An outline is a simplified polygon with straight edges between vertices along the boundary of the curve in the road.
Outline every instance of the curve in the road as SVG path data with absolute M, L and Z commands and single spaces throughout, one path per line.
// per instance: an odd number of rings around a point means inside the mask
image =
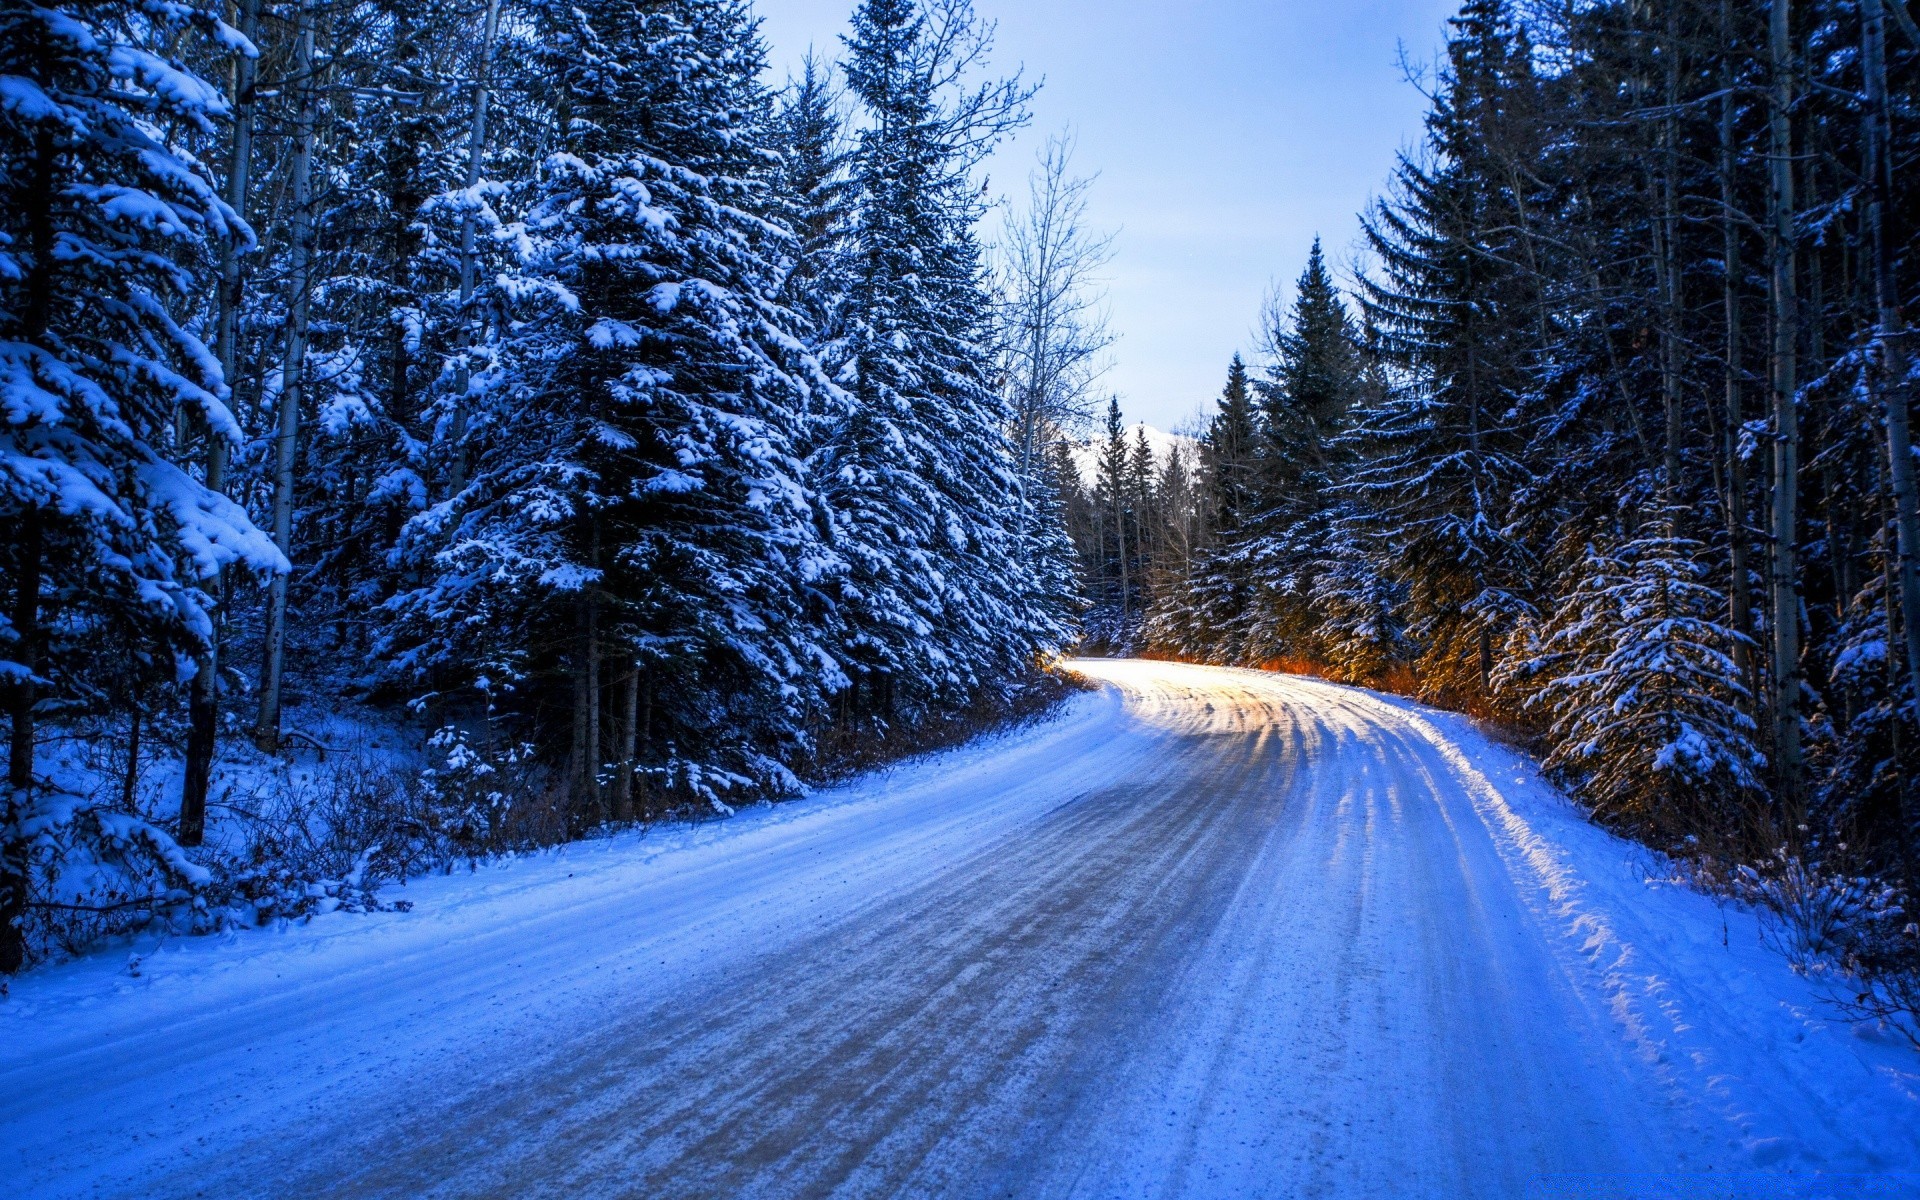
M 1542 1173 L 1593 1179 L 1635 1172 L 1884 1171 L 1920 1164 L 1920 1112 L 1897 1050 L 1851 1041 L 1793 1005 L 1767 958 L 1708 944 L 1701 898 L 1646 888 L 1627 849 L 1580 823 L 1518 760 L 1453 719 L 1360 691 L 1289 677 L 1148 662 L 1080 662 L 1107 689 L 1047 728 L 930 762 L 658 857 L 524 887 L 386 929 L 389 953 L 353 955 L 353 936 L 240 967 L 237 982 L 203 971 L 165 999 L 54 1014 L 25 1053 L 0 1052 L 0 1145 L 36 1194 L 667 1196 L 1522 1196 Z

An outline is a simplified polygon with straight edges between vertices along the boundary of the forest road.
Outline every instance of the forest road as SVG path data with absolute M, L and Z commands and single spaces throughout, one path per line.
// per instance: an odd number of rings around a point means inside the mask
M 1920 1164 L 1911 1053 L 1849 1035 L 1808 1014 L 1786 968 L 1698 895 L 1648 885 L 1629 848 L 1584 824 L 1523 762 L 1452 716 L 1300 677 L 1126 660 L 1075 663 L 1103 685 L 1051 722 L 789 805 L 750 811 L 669 845 L 642 839 L 419 885 L 414 913 L 327 918 L 325 935 L 262 952 L 196 938 L 174 980 L 62 1009 L 56 967 L 30 1046 L 0 1051 L 0 1173 L 9 1195 L 749 1197 L 1471 1197 L 1671 1195 L 1629 1172 L 1772 1172 L 1781 1183 Z

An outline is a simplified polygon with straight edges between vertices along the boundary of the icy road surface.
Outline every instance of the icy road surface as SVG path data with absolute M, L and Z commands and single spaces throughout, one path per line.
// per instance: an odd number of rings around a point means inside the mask
M 1131 661 L 1079 663 L 1108 685 L 1048 724 L 723 823 L 603 842 L 407 887 L 413 913 L 327 917 L 300 928 L 167 943 L 130 971 L 118 952 L 30 975 L 0 1007 L 0 1192 L 22 1195 L 392 1196 L 1467 1197 L 1720 1194 L 1616 1178 L 1603 1190 L 1528 1193 L 1536 1173 L 1713 1172 L 1751 1196 L 1837 1174 L 1920 1170 L 1920 1057 L 1884 1035 L 1829 1020 L 1746 915 L 1647 879 L 1646 857 L 1584 823 L 1525 763 L 1457 718 L 1365 692 L 1292 677 Z M 1860 1196 L 1920 1193 L 1920 1177 L 1882 1178 Z

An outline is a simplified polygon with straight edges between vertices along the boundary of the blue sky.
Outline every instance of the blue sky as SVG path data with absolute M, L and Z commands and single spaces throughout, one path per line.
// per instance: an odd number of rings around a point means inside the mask
M 999 24 L 995 65 L 1044 78 L 1030 129 L 989 163 L 995 193 L 1020 195 L 1034 149 L 1049 131 L 1071 129 L 1077 137 L 1076 169 L 1100 175 L 1090 202 L 1094 223 L 1118 232 L 1108 283 L 1113 329 L 1120 335 L 1105 386 L 1120 393 L 1129 416 L 1171 429 L 1211 404 L 1233 351 L 1252 352 L 1261 300 L 1273 283 L 1291 285 L 1317 232 L 1338 268 L 1349 259 L 1358 234 L 1355 215 L 1380 187 L 1398 150 L 1417 140 L 1425 101 L 1400 68 L 1400 47 L 1416 63 L 1431 63 L 1456 0 L 974 0 L 979 13 Z M 853 0 L 758 0 L 777 75 L 811 44 L 835 55 Z

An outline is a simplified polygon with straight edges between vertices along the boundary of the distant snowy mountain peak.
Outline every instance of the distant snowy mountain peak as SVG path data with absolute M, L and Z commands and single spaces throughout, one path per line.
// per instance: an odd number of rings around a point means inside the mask
M 1166 432 L 1142 422 L 1136 422 L 1126 427 L 1126 435 L 1130 447 L 1141 431 L 1145 431 L 1146 439 L 1157 470 L 1162 468 L 1177 447 L 1191 455 L 1197 455 L 1199 442 L 1192 437 Z M 1071 457 L 1084 484 L 1092 487 L 1097 481 L 1100 449 L 1105 440 L 1102 434 L 1076 443 Z

